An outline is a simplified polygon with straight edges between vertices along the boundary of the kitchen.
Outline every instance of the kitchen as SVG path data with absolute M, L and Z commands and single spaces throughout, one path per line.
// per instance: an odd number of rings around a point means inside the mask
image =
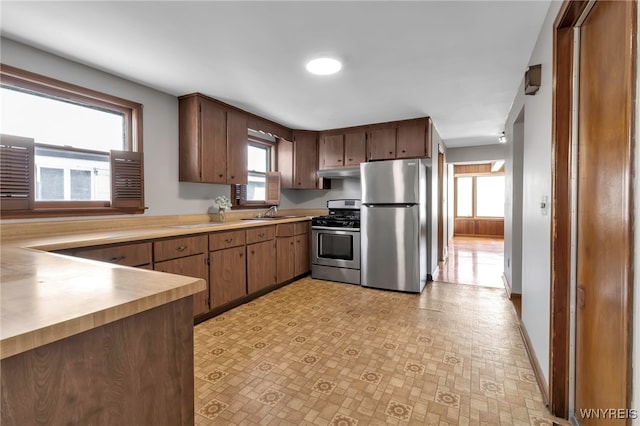
M 207 211 L 212 197 L 229 194 L 227 185 L 210 185 L 182 182 L 178 182 L 178 163 L 176 159 L 176 143 L 178 132 L 178 106 L 176 97 L 106 73 L 98 69 L 84 66 L 4 37 L 2 41 L 3 62 L 62 80 L 69 80 L 70 75 L 76 76 L 71 82 L 139 102 L 144 105 L 146 204 L 149 208 L 144 216 L 154 217 L 164 215 L 192 215 Z M 292 189 L 283 189 L 281 195 L 280 210 L 323 209 L 329 199 L 360 198 L 359 183 L 354 179 L 347 179 L 340 181 L 332 180 L 331 190 L 299 191 Z M 535 333 L 532 337 L 539 357 L 545 352 L 544 337 Z M 387 120 L 361 120 L 351 124 L 362 124 Z M 433 143 L 432 159 L 437 157 L 438 143 Z M 408 114 L 395 118 L 400 119 L 425 114 Z M 186 62 L 186 69 L 194 68 L 192 64 Z M 177 94 L 191 93 L 188 89 Z M 524 51 L 525 61 L 530 53 Z M 263 105 L 257 110 L 268 110 Z M 546 363 L 542 358 L 543 370 Z M 301 124 L 300 128 L 310 128 Z M 436 120 L 438 128 L 441 124 Z M 513 92 L 508 95 L 513 98 Z

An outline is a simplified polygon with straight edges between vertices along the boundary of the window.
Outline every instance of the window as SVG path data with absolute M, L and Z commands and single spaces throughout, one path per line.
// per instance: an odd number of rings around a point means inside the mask
M 456 217 L 465 218 L 504 218 L 505 187 L 504 175 L 478 175 L 476 176 L 458 176 L 455 178 L 456 204 Z
M 265 202 L 266 198 L 266 174 L 269 170 L 270 147 L 265 145 L 250 141 L 248 147 L 248 172 L 247 195 L 246 199 L 249 201 L 258 201 Z
M 144 211 L 142 163 L 142 105 L 7 66 L 0 65 L 0 87 L 2 135 L 2 165 L 0 180 L 1 209 L 3 217 L 25 217 L 123 213 L 139 213 Z M 20 190 L 13 189 L 15 184 L 20 184 Z
M 280 173 L 273 171 L 275 163 L 274 158 L 276 144 L 275 139 L 256 131 L 249 130 L 247 150 L 247 185 L 232 185 L 232 194 L 234 201 L 234 206 L 260 207 L 278 205 L 280 200 Z

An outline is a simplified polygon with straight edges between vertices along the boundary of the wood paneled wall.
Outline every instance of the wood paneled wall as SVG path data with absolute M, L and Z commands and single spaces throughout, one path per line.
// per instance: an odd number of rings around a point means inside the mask
M 504 219 L 485 219 L 463 218 L 456 218 L 454 225 L 454 236 L 487 236 L 504 237 Z

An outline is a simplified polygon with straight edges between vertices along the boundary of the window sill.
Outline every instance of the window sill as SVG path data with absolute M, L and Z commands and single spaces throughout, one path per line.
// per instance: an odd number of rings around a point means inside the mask
M 0 218 L 5 219 L 19 219 L 42 218 L 62 217 L 83 216 L 120 215 L 135 214 L 143 214 L 146 209 L 134 208 L 127 209 L 123 208 L 99 207 L 91 207 L 83 208 L 79 207 L 77 208 L 42 208 L 31 210 L 13 210 L 0 212 Z

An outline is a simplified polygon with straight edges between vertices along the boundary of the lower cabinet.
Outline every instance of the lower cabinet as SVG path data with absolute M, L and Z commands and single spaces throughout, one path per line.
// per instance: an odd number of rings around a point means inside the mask
M 227 303 L 247 295 L 246 264 L 246 235 L 245 230 L 233 230 L 213 233 L 209 235 L 209 273 L 210 279 L 209 296 L 209 305 L 212 310 Z
M 77 257 L 95 260 L 128 266 L 146 268 L 150 268 L 152 260 L 152 242 L 145 242 L 143 243 L 138 243 L 119 245 L 88 248 L 82 248 L 59 251 L 59 253 L 65 254 Z
M 247 286 L 248 294 L 251 294 L 275 284 L 277 279 L 276 266 L 276 252 L 275 225 L 261 227 L 251 228 L 246 231 L 247 253 Z
M 276 231 L 277 239 L 277 282 L 282 283 L 304 274 L 310 270 L 310 222 L 299 222 L 277 225 Z
M 277 237 L 277 282 L 281 283 L 291 279 L 296 275 L 294 260 L 295 254 L 295 238 L 291 235 L 286 237 Z
M 194 237 L 175 238 L 164 240 L 154 242 L 154 270 L 163 272 L 189 276 L 204 279 L 207 283 L 209 280 L 209 273 L 207 251 L 207 240 L 206 236 L 192 236 Z M 200 315 L 209 311 L 209 291 L 206 290 L 193 295 L 194 316 Z
M 310 236 L 308 232 L 294 236 L 295 243 L 294 258 L 294 275 L 299 276 L 308 273 L 310 270 Z
M 214 309 L 279 283 L 283 283 L 310 272 L 310 221 L 305 221 L 217 232 L 136 243 L 60 250 L 58 253 L 91 259 L 199 278 L 208 282 L 207 290 L 193 295 L 193 313 L 196 318 Z

